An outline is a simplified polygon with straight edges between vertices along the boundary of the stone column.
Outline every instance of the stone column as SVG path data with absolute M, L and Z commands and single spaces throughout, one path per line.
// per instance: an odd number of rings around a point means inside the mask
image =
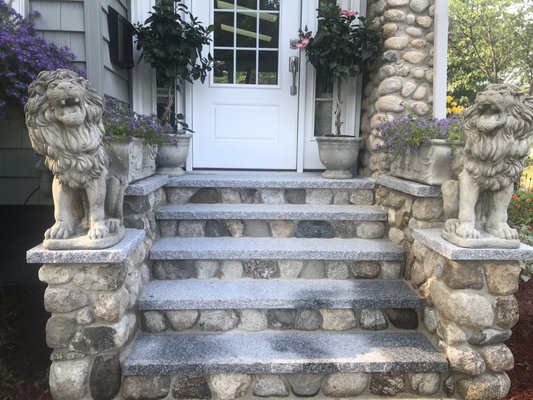
M 425 300 L 423 319 L 425 326 L 449 361 L 450 373 L 444 382 L 443 388 L 448 397 L 456 394 L 467 400 L 505 399 L 510 387 L 510 380 L 505 372 L 513 368 L 514 360 L 511 351 L 503 342 L 511 336 L 511 328 L 518 322 L 518 305 L 514 295 L 518 289 L 520 268 L 518 260 L 533 258 L 533 248 L 524 245 L 519 249 L 508 250 L 500 249 L 464 249 L 453 245 L 441 238 L 439 229 L 415 230 L 413 236 L 414 261 L 410 269 L 411 283 Z
M 137 301 L 143 287 L 149 280 L 149 271 L 145 261 L 148 245 L 145 241 L 145 232 L 141 230 L 127 229 L 124 239 L 113 248 L 98 250 L 64 250 L 56 251 L 46 250 L 40 245 L 27 252 L 27 263 L 44 263 L 39 271 L 39 279 L 48 284 L 43 304 L 51 316 L 46 325 L 46 343 L 52 349 L 50 375 L 51 394 L 55 400 L 66 400 L 92 398 L 101 400 L 114 398 L 119 391 L 122 383 L 121 360 L 122 352 L 133 337 L 138 326 Z
M 361 132 L 364 145 L 359 173 L 367 177 L 389 170 L 388 155 L 373 150 L 382 143 L 379 131 L 372 128 L 384 120 L 400 116 L 406 113 L 404 105 L 412 107 L 419 116 L 431 116 L 433 97 L 433 78 L 434 0 L 370 0 L 368 17 L 383 29 L 384 40 L 383 53 L 374 73 L 370 74 L 364 90 L 364 99 L 362 106 Z

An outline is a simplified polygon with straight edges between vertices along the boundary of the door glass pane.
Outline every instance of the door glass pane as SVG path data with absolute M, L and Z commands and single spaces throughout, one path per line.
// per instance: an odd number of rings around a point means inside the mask
M 240 9 L 245 8 L 255 10 L 257 9 L 257 0 L 237 0 L 237 8 Z
M 261 10 L 272 10 L 279 11 L 279 8 L 280 0 L 259 0 Z
M 278 53 L 275 51 L 259 51 L 259 63 L 258 84 L 263 85 L 277 85 L 278 79 Z
M 234 65 L 234 50 L 214 50 L 214 66 L 213 71 L 214 79 L 214 83 L 229 84 L 234 83 L 233 77 Z
M 214 8 L 217 9 L 233 9 L 234 7 L 234 0 L 214 0 Z
M 279 14 L 275 13 L 259 13 L 259 47 L 268 48 L 278 48 L 278 44 L 279 40 L 278 36 L 279 34 Z
M 237 47 L 249 47 L 256 48 L 257 30 L 257 16 L 255 12 L 251 13 L 240 13 L 240 11 L 237 15 Z
M 233 30 L 234 20 L 234 14 L 231 12 L 215 12 L 214 19 L 215 30 L 214 33 L 214 41 L 218 47 L 234 47 L 234 34 Z
M 235 83 L 240 84 L 255 84 L 256 82 L 257 69 L 256 66 L 256 51 L 254 50 L 251 51 L 247 50 L 237 50 L 236 68 L 236 72 Z
M 314 132 L 314 136 L 319 136 L 328 135 L 332 133 L 332 118 L 333 106 L 332 101 L 328 100 L 316 100 L 315 105 L 315 115 Z

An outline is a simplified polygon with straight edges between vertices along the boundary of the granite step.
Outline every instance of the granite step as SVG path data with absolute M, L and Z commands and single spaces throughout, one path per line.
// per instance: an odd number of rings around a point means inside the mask
M 357 333 L 293 332 L 263 332 L 251 333 L 227 332 L 222 334 L 165 334 L 161 335 L 143 334 L 137 337 L 130 352 L 123 365 L 123 371 L 126 376 L 138 375 L 145 376 L 181 374 L 217 374 L 232 373 L 255 374 L 296 374 L 307 373 L 314 374 L 338 372 L 352 373 L 357 372 L 369 373 L 442 372 L 447 370 L 448 364 L 444 356 L 437 351 L 421 332 L 361 332 Z
M 323 179 L 319 173 L 312 172 L 304 173 L 272 171 L 248 171 L 244 172 L 228 171 L 194 171 L 183 176 L 177 177 L 171 177 L 165 187 L 169 203 L 177 204 L 190 203 L 239 203 L 292 204 L 348 204 L 369 205 L 373 204 L 374 198 L 373 191 L 375 184 L 371 179 L 358 177 L 344 180 L 333 180 Z
M 223 281 L 215 279 L 203 280 L 152 280 L 145 288 L 139 301 L 139 310 L 189 310 L 208 309 L 212 310 L 237 309 L 356 309 L 419 308 L 422 304 L 422 300 L 403 280 L 281 280 L 277 279 L 261 280 L 244 279 Z
M 306 205 L 230 204 L 190 204 L 176 205 L 172 204 L 160 207 L 156 212 L 156 217 L 159 221 L 161 236 L 166 237 L 178 236 L 183 237 L 267 237 L 324 238 L 357 238 L 374 239 L 383 238 L 386 231 L 387 213 L 378 207 L 374 206 L 327 205 L 328 206 Z

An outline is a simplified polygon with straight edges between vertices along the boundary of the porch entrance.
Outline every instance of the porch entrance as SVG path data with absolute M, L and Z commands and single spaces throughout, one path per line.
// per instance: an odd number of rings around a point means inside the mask
M 192 103 L 194 128 L 192 155 L 194 168 L 276 169 L 295 170 L 297 165 L 298 106 L 300 89 L 298 83 L 299 73 L 290 71 L 290 64 L 300 67 L 298 50 L 290 48 L 290 40 L 296 37 L 301 18 L 301 1 L 261 0 L 212 0 L 193 2 L 192 11 L 203 22 L 213 24 L 215 28 L 211 52 L 215 60 L 215 67 L 204 84 L 193 84 Z

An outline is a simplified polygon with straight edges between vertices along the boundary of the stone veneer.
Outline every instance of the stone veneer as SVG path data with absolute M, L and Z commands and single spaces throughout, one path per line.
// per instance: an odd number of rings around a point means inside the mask
M 533 248 L 523 245 L 517 250 L 485 249 L 463 249 L 449 243 L 439 236 L 444 219 L 440 189 L 387 176 L 380 176 L 377 181 L 376 202 L 389 210 L 389 237 L 395 244 L 402 245 L 406 251 L 405 277 L 424 299 L 423 322 L 440 349 L 446 356 L 450 365 L 450 373 L 443 382 L 443 388 L 447 396 L 458 395 L 467 400 L 504 399 L 510 389 L 510 381 L 505 372 L 514 367 L 513 354 L 503 342 L 511 336 L 511 329 L 518 320 L 518 306 L 514 294 L 517 290 L 520 271 L 519 260 L 533 258 Z
M 95 250 L 51 251 L 43 249 L 41 245 L 29 251 L 27 257 L 29 263 L 44 263 L 39 271 L 39 279 L 48 284 L 44 298 L 45 309 L 52 314 L 46 325 L 46 343 L 52 350 L 49 381 L 51 394 L 55 400 L 67 400 L 87 398 L 102 399 L 111 399 L 119 392 L 122 384 L 121 353 L 135 334 L 139 324 L 137 313 L 138 299 L 149 278 L 149 269 L 145 259 L 151 240 L 146 240 L 144 231 L 127 229 L 124 239 L 111 249 Z
M 364 142 L 359 175 L 369 176 L 389 169 L 388 154 L 373 150 L 382 143 L 378 130 L 372 128 L 383 121 L 405 114 L 404 104 L 414 108 L 418 115 L 431 115 L 433 99 L 433 66 L 434 40 L 433 23 L 435 7 L 433 0 L 369 0 L 368 5 L 368 17 L 383 29 L 384 40 L 383 51 L 375 71 L 369 75 L 363 94 L 361 129 Z

